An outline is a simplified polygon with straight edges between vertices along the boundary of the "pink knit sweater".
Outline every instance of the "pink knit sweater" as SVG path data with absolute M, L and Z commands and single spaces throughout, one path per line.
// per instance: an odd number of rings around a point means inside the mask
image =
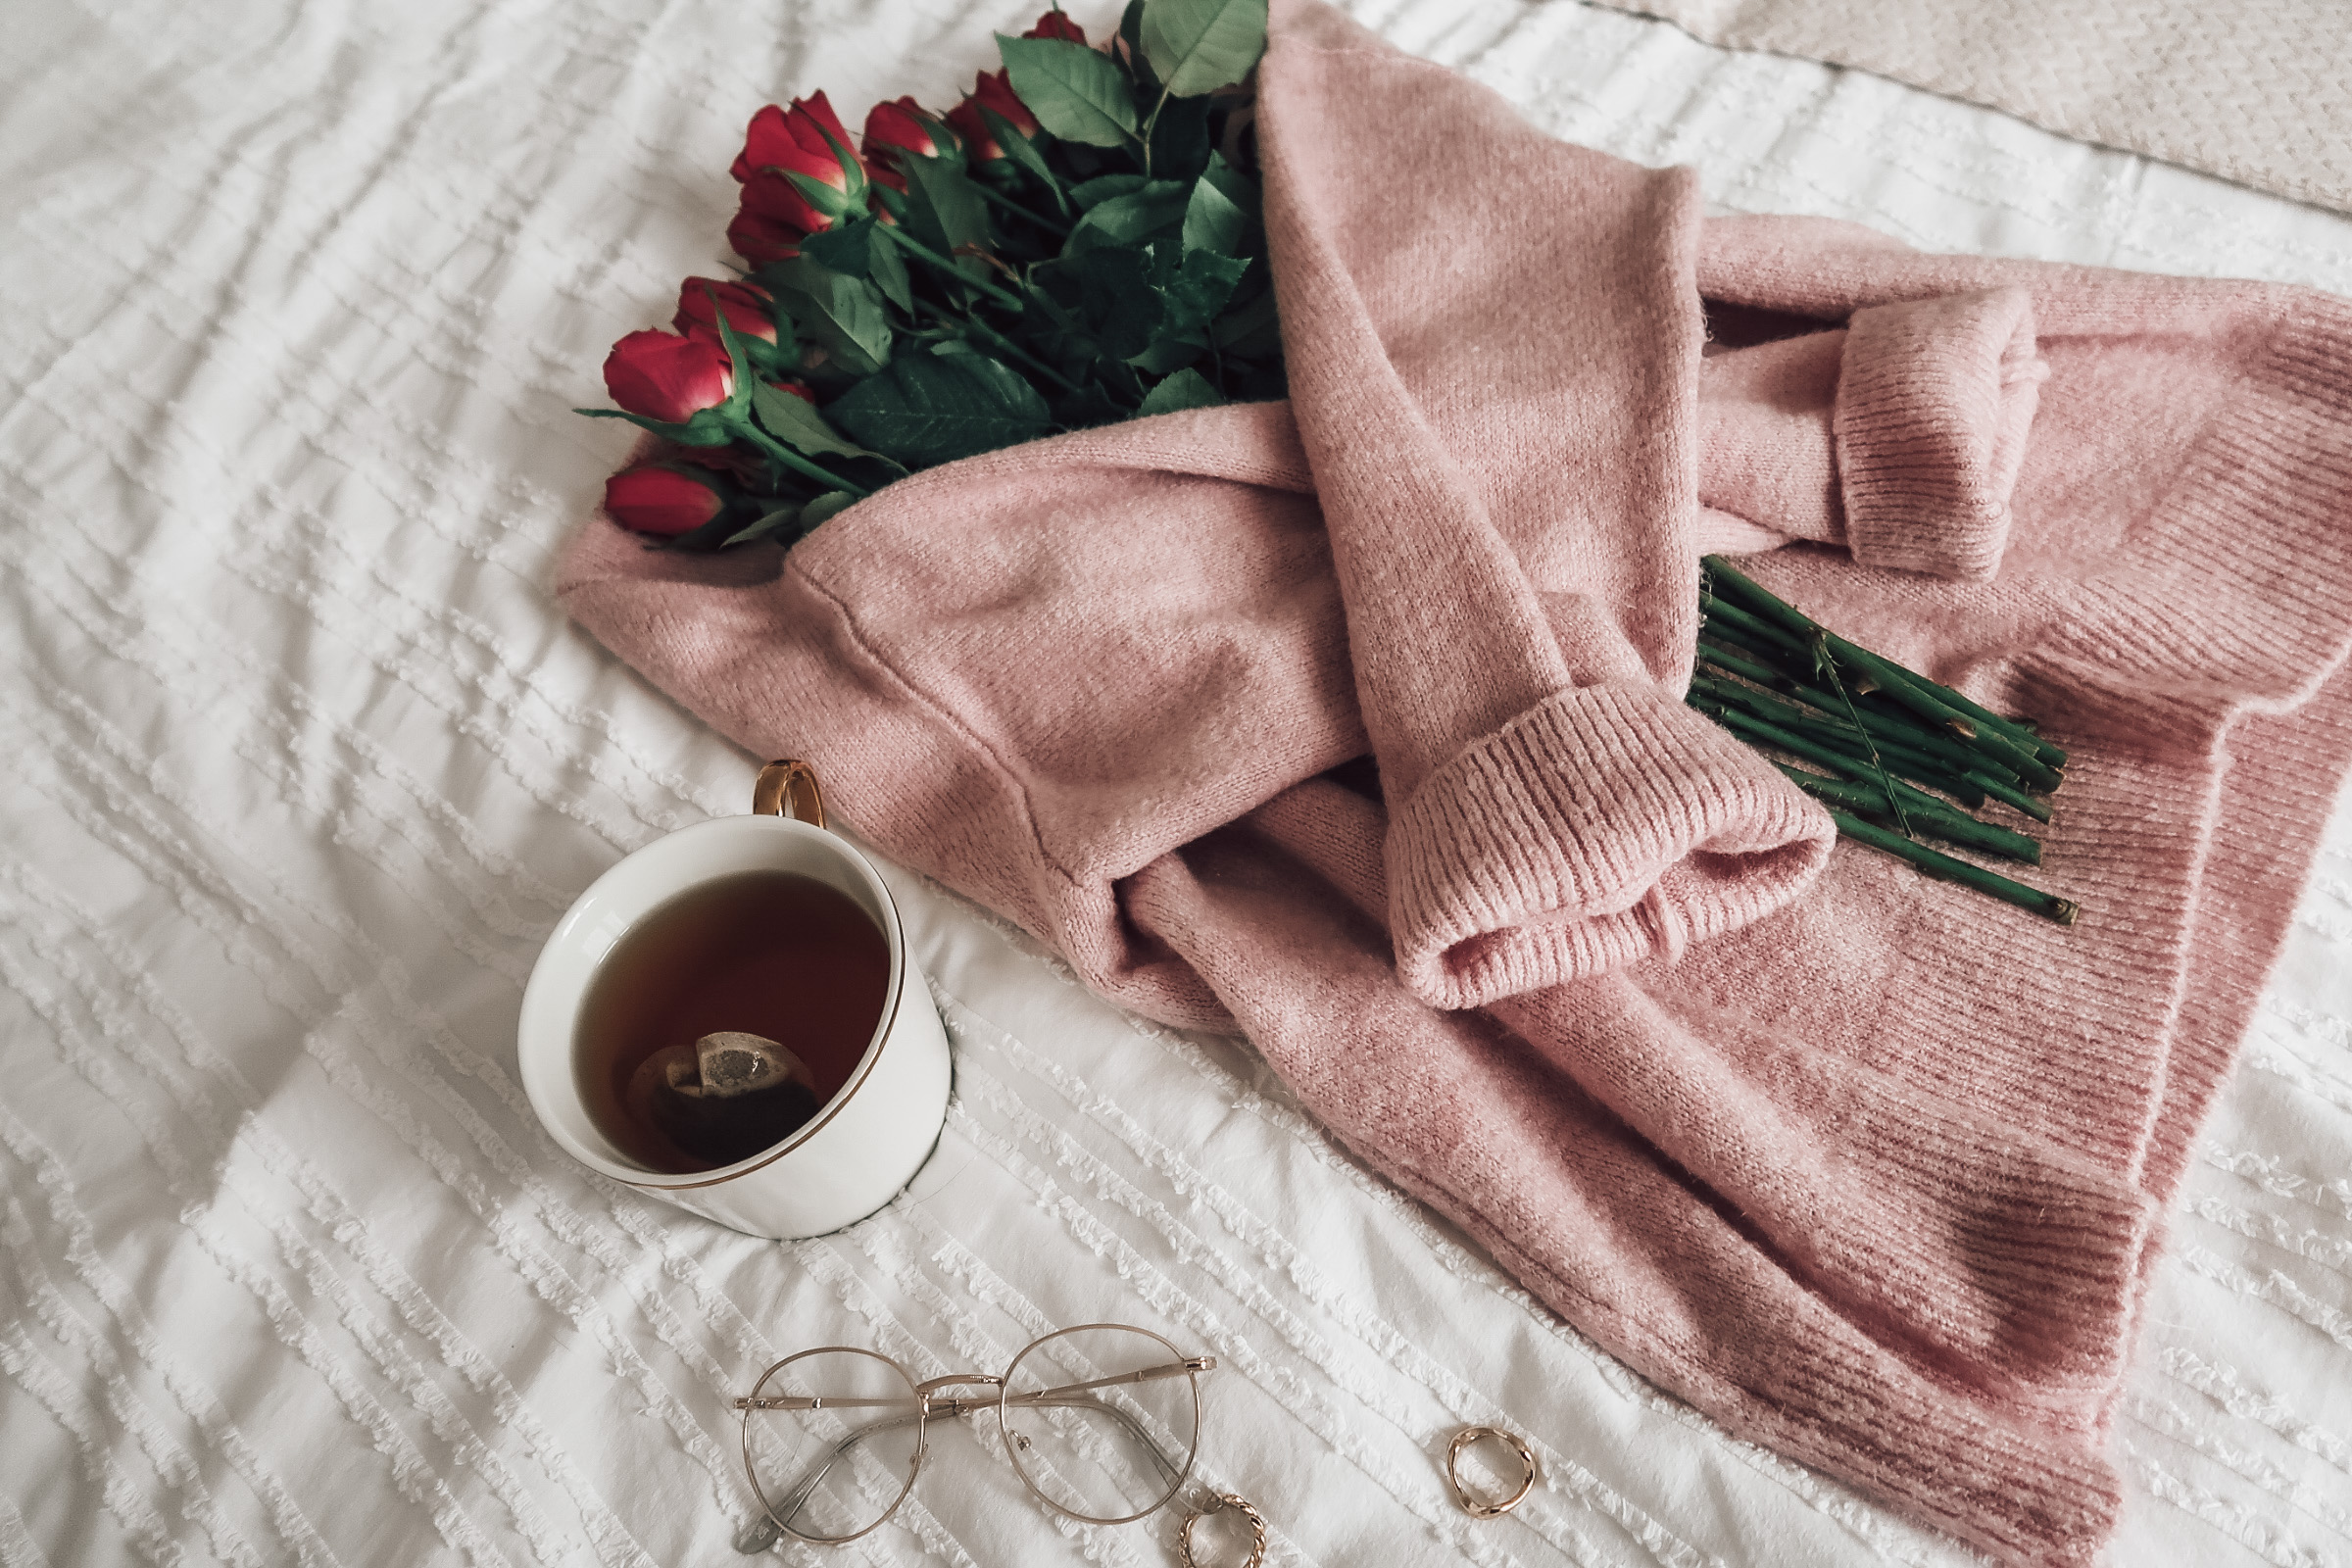
M 811 757 L 844 813 L 884 850 L 1017 919 L 1117 1002 L 1178 1025 L 1240 1027 L 1350 1147 L 1464 1227 L 1566 1319 L 1721 1421 L 2015 1561 L 2086 1561 L 2113 1522 L 2119 1492 L 2103 1447 L 2161 1215 L 2278 944 L 2352 739 L 2352 306 L 2311 292 L 1917 253 L 1853 226 L 1793 220 L 1702 220 L 1693 180 L 1546 140 L 1487 93 L 1305 3 L 1280 6 L 1259 91 L 1267 208 L 1293 401 L 1174 415 L 969 460 L 889 487 L 798 546 L 700 558 L 649 553 L 601 518 L 571 548 L 558 589 L 578 619 L 686 705 L 757 753 Z M 2037 880 L 2086 911 L 2062 930 L 1834 840 L 1828 819 L 1752 753 L 1684 707 L 1702 549 L 1769 550 L 1754 574 L 1832 625 L 1999 709 L 2034 714 L 2075 757 Z

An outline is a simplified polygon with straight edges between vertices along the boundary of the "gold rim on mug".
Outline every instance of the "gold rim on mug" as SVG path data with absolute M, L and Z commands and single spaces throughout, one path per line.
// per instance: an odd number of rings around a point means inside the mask
M 1200 1406 L 1199 1374 L 1215 1369 L 1213 1355 L 1186 1356 L 1167 1339 L 1135 1325 L 1097 1323 L 1057 1330 L 1023 1347 L 1003 1375 L 954 1373 L 918 1382 L 902 1362 L 858 1347 L 821 1347 L 786 1356 L 763 1371 L 751 1393 L 732 1401 L 742 1416 L 742 1450 L 746 1473 L 773 1530 L 813 1544 L 842 1544 L 861 1538 L 889 1522 L 911 1493 L 928 1453 L 928 1423 L 993 1409 L 1007 1457 L 1026 1488 L 1048 1508 L 1080 1523 L 1110 1525 L 1132 1522 L 1164 1507 L 1181 1490 L 1198 1454 Z M 1015 1411 L 1047 1420 L 1083 1411 L 1107 1417 L 1157 1468 L 1165 1482 L 1149 1504 L 1122 1513 L 1072 1507 L 1049 1493 L 1031 1467 L 1048 1463 L 1026 1429 L 1015 1429 Z M 796 1524 L 830 1475 L 864 1465 L 867 1477 L 887 1463 L 873 1457 L 882 1440 L 904 1441 L 911 1436 L 905 1480 L 871 1522 L 827 1535 Z M 765 1411 L 808 1415 L 847 1411 L 862 1422 L 838 1439 L 828 1430 L 820 1440 L 831 1446 L 774 1497 L 755 1450 L 753 1417 Z M 1136 1337 L 1132 1358 L 1144 1364 L 1049 1387 L 1018 1388 L 1019 1375 L 1032 1356 L 1074 1336 L 1105 1333 Z M 1166 1444 L 1150 1430 L 1151 1411 L 1125 1408 L 1113 1396 L 1134 1386 L 1167 1382 L 1179 1377 L 1186 1379 L 1188 1433 L 1181 1435 L 1181 1463 L 1170 1456 L 1177 1433 Z M 795 1365 L 840 1354 L 862 1358 L 848 1375 L 832 1367 L 839 1382 L 865 1380 L 867 1386 L 843 1392 L 789 1394 L 767 1392 Z M 746 1552 L 763 1551 L 775 1536 L 752 1533 L 736 1543 Z
M 1446 1461 L 1446 1474 L 1459 1507 L 1477 1519 L 1498 1518 L 1514 1509 L 1529 1495 L 1540 1474 L 1532 1446 L 1517 1434 L 1493 1426 L 1471 1426 L 1455 1434 L 1448 1446 Z M 1494 1439 L 1516 1453 L 1523 1471 L 1516 1490 L 1499 1501 L 1483 1498 L 1474 1494 L 1461 1477 L 1458 1467 L 1459 1456 L 1472 1445 L 1484 1438 Z

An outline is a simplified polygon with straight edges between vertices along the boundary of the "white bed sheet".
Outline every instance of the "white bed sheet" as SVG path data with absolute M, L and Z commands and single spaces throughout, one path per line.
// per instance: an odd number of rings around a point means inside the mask
M 0 877 L 0 1563 L 723 1563 L 750 1508 L 725 1401 L 773 1354 L 820 1342 L 875 1344 L 924 1368 L 992 1367 L 1046 1324 L 1127 1318 L 1216 1353 L 1201 1472 L 1265 1508 L 1281 1564 L 1947 1564 L 1967 1554 L 1662 1397 L 1544 1313 L 1441 1227 L 1336 1152 L 1241 1045 L 1139 1029 L 988 916 L 911 876 L 895 879 L 957 1046 L 957 1097 L 940 1152 L 907 1196 L 844 1235 L 789 1247 L 755 1242 L 645 1203 L 571 1167 L 539 1132 L 515 1084 L 512 1027 L 534 950 L 566 901 L 615 857 L 671 827 L 745 806 L 750 766 L 558 615 L 545 594 L 553 558 L 628 438 L 578 417 L 611 338 L 666 318 L 679 276 L 719 265 L 736 137 L 757 103 L 823 84 L 853 118 L 886 91 L 947 101 L 1027 8 L 1001 0 L 672 1 L 43 0 L 11 11 L 0 83 L 1 768 L 8 800 Z M 1558 133 L 1645 161 L 1695 163 L 1717 208 L 1855 217 L 1922 245 L 2352 287 L 2352 223 L 1850 73 L 1708 49 L 1664 25 L 1560 1 L 1399 0 L 1356 11 L 1404 46 L 1468 70 Z M 2343 808 L 2180 1208 L 2116 1444 L 2132 1491 L 2117 1564 L 2327 1564 L 2352 1556 L 2352 814 Z M 1099 1531 L 1051 1523 L 981 1442 L 946 1439 L 902 1525 L 807 1563 L 1168 1564 L 1173 1518 Z M 1509 1521 L 1473 1524 L 1446 1503 L 1435 1457 L 1471 1421 L 1504 1422 L 1538 1443 L 1544 1484 Z

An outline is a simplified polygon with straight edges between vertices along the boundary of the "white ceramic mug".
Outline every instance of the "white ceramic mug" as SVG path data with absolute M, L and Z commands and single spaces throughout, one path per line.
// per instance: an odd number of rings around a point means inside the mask
M 769 762 L 759 777 L 753 815 L 711 819 L 662 837 L 609 868 L 568 909 L 542 951 L 526 987 L 518 1029 L 520 1076 L 533 1108 L 556 1142 L 582 1163 L 632 1188 L 745 1233 L 795 1240 L 831 1232 L 876 1211 L 912 1178 L 938 1141 L 953 1076 L 948 1040 L 927 987 L 907 948 L 896 904 L 871 863 L 850 844 L 826 830 L 814 773 L 802 761 Z M 888 944 L 889 975 L 882 1011 L 867 1049 L 846 1083 L 809 1120 L 781 1142 L 731 1165 L 686 1175 L 651 1170 L 624 1153 L 593 1121 L 579 1088 L 576 1059 L 581 1008 L 601 966 L 621 937 L 654 909 L 702 883 L 752 869 L 788 870 L 814 878 L 848 897 L 873 920 Z

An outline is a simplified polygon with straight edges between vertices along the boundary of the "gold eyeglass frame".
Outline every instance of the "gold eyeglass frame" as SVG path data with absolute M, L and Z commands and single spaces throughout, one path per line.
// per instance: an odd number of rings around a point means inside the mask
M 1032 1341 L 1013 1355 L 1004 1374 L 959 1373 L 919 1381 L 896 1358 L 860 1347 L 821 1346 L 779 1359 L 762 1373 L 751 1393 L 732 1401 L 742 1416 L 742 1450 L 747 1478 L 770 1524 L 778 1531 L 809 1544 L 838 1545 L 858 1540 L 889 1523 L 913 1490 L 927 1457 L 928 1424 L 933 1416 L 954 1418 L 994 1407 L 1008 1461 L 1029 1492 L 1050 1509 L 1081 1524 L 1115 1525 L 1137 1521 L 1162 1508 L 1179 1494 L 1192 1473 L 1199 1451 L 1201 1406 L 1199 1374 L 1217 1368 L 1213 1355 L 1186 1356 L 1163 1336 L 1131 1324 L 1090 1323 L 1060 1329 Z M 1031 1351 L 1066 1336 L 1106 1329 L 1139 1334 L 1167 1349 L 1169 1362 L 1135 1371 L 1012 1396 L 1024 1403 L 1123 1385 L 1185 1376 L 1191 1393 L 1193 1435 L 1181 1467 L 1173 1467 L 1146 1434 L 1146 1448 L 1172 1478 L 1164 1494 L 1147 1507 L 1117 1518 L 1100 1518 L 1074 1511 L 1049 1497 L 1022 1466 L 1019 1455 L 1026 1440 L 1017 1441 L 1006 1417 L 1008 1380 Z M 786 1367 L 814 1355 L 843 1352 L 863 1355 L 892 1367 L 906 1385 L 913 1401 L 916 1427 L 914 1450 L 905 1485 L 878 1518 L 853 1535 L 808 1536 L 785 1521 L 769 1498 L 752 1452 L 752 1416 L 762 1410 L 808 1410 L 878 1402 L 864 1397 L 828 1401 L 822 1396 L 764 1396 L 762 1391 Z M 992 1395 L 938 1396 L 945 1389 L 981 1386 L 995 1391 Z M 1098 1406 L 1133 1423 L 1115 1404 Z M 742 1551 L 764 1550 L 764 1544 L 737 1544 Z M 809 1488 L 825 1473 L 819 1469 Z

